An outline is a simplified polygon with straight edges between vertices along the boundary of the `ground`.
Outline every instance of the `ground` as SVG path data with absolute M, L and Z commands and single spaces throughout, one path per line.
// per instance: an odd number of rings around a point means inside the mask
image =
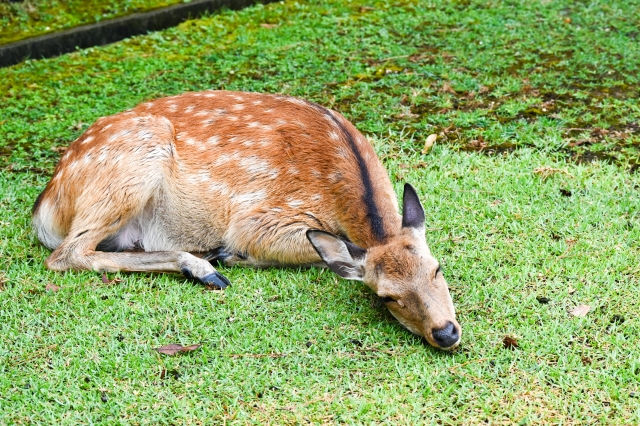
M 125 423 L 142 424 L 243 423 L 535 424 L 640 423 L 640 351 L 637 344 L 640 268 L 639 173 L 640 139 L 638 1 L 441 1 L 328 1 L 310 3 L 289 1 L 213 15 L 164 31 L 47 60 L 31 61 L 0 71 L 0 365 L 0 423 Z M 43 267 L 48 251 L 40 246 L 29 227 L 29 211 L 65 147 L 96 119 L 160 96 L 210 88 L 279 92 L 303 97 L 343 112 L 374 144 L 399 194 L 405 180 L 415 185 L 427 212 L 427 242 L 443 266 L 463 330 L 462 345 L 451 354 L 433 349 L 398 325 L 364 285 L 342 280 L 326 270 L 221 268 L 234 285 L 222 293 L 202 288 L 177 275 L 112 274 L 104 281 L 94 272 L 53 273 Z M 152 350 L 168 343 L 203 344 L 200 348 L 171 357 Z M 570 314 L 579 304 L 591 307 L 583 318 Z M 438 135 L 432 150 L 422 152 L 430 134 Z

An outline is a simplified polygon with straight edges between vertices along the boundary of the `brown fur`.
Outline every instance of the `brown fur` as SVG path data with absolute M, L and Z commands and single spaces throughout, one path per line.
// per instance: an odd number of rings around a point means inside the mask
M 32 221 L 42 243 L 54 250 L 45 264 L 53 270 L 75 269 L 157 271 L 184 271 L 200 280 L 216 271 L 205 262 L 188 254 L 222 248 L 233 255 L 225 259 L 229 264 L 237 263 L 257 266 L 317 264 L 323 260 L 305 234 L 310 228 L 336 235 L 367 251 L 367 271 L 381 276 L 364 279 L 375 291 L 391 282 L 413 281 L 425 274 L 420 257 L 430 257 L 423 237 L 404 229 L 393 189 L 384 168 L 369 142 L 340 114 L 299 99 L 281 96 L 239 92 L 210 91 L 178 95 L 149 102 L 125 112 L 100 119 L 72 144 L 60 160 L 52 178 L 34 205 Z M 445 294 L 439 289 L 439 302 L 447 306 L 440 317 L 426 314 L 408 301 L 403 304 L 412 311 L 410 320 L 389 304 L 390 311 L 411 330 L 425 336 L 434 345 L 430 330 L 452 320 L 458 328 L 443 278 Z M 412 298 L 417 288 L 406 288 L 402 296 Z M 143 247 L 144 253 L 125 253 L 121 250 Z

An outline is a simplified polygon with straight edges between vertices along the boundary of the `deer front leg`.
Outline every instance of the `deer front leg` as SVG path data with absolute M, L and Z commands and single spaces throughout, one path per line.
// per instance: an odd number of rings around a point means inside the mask
M 138 252 L 104 252 L 89 250 L 84 251 L 70 250 L 63 244 L 50 255 L 46 262 L 46 266 L 52 270 L 62 271 L 70 269 L 79 270 L 90 270 L 110 272 L 124 271 L 135 272 L 180 272 L 188 278 L 206 285 L 211 285 L 223 289 L 230 285 L 229 280 L 214 269 L 210 263 L 189 253 L 176 251 Z

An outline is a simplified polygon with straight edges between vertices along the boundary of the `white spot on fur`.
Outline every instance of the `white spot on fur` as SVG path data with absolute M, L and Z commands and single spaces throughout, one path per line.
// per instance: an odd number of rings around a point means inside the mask
M 342 180 L 343 178 L 342 174 L 339 172 L 333 172 L 335 173 L 331 173 L 328 177 L 331 182 L 336 183 Z
M 237 104 L 232 107 L 232 110 L 237 111 L 244 110 L 245 108 L 246 107 L 242 104 Z
M 185 113 L 190 113 L 194 111 L 195 107 L 194 105 L 191 105 L 187 106 L 184 110 Z
M 265 200 L 267 195 L 265 190 L 260 190 L 252 192 L 236 195 L 233 199 L 234 202 L 240 204 L 246 204 L 250 205 L 261 202 L 261 201 Z
M 265 175 L 277 173 L 277 170 L 271 168 L 269 162 L 265 160 L 255 156 L 247 156 L 249 157 L 244 157 L 239 160 L 238 164 L 242 167 L 246 169 L 246 171 L 253 175 Z
M 208 98 L 211 98 L 216 97 L 216 93 L 210 92 L 204 95 L 204 96 Z
M 110 123 L 106 125 L 100 130 L 100 134 L 101 133 L 107 130 L 111 127 L 112 127 L 112 123 Z
M 201 183 L 202 182 L 206 182 L 211 180 L 211 176 L 209 172 L 207 171 L 201 171 L 198 173 L 198 177 Z
M 339 135 L 335 130 L 334 132 L 333 130 L 329 132 L 328 135 L 330 139 L 335 141 L 339 141 Z
M 82 144 L 86 144 L 91 142 L 96 138 L 93 136 L 88 136 L 88 137 L 84 139 L 81 143 Z
M 127 136 L 132 132 L 129 130 L 124 130 L 118 133 L 114 133 L 108 138 L 108 142 L 110 143 L 115 141 L 116 139 Z
M 221 166 L 226 164 L 230 162 L 235 162 L 239 160 L 240 156 L 238 152 L 236 151 L 235 153 L 229 154 L 224 153 L 217 157 L 215 161 L 215 165 L 217 166 Z
M 214 182 L 209 186 L 209 190 L 220 194 L 226 197 L 229 197 L 233 192 L 227 185 L 221 182 Z
M 322 196 L 319 194 L 315 194 L 310 198 L 315 201 L 319 201 L 322 200 Z
M 178 110 L 178 106 L 175 104 L 170 104 L 167 109 L 171 112 L 176 112 Z
M 297 175 L 299 174 L 299 170 L 297 168 L 293 167 L 292 167 L 287 170 L 287 172 L 288 174 L 293 175 Z
M 341 146 L 338 146 L 336 150 L 336 152 L 337 156 L 338 156 L 345 159 L 348 158 L 348 152 L 345 147 Z
M 247 123 L 247 127 L 250 128 L 254 128 L 262 126 L 260 122 L 254 122 L 256 121 Z
M 315 169 L 312 169 L 311 172 L 312 176 L 314 176 L 316 178 L 320 178 L 322 177 L 322 173 L 319 171 Z
M 293 201 L 289 201 L 287 204 L 289 207 L 294 208 L 301 207 L 299 206 L 303 205 L 303 201 L 299 200 L 291 200 Z
M 207 139 L 207 143 L 212 145 L 216 145 L 218 144 L 220 140 L 219 136 L 215 135 Z
M 258 105 L 262 104 L 262 101 L 260 100 L 256 100 L 255 102 L 254 100 L 252 104 L 254 105 Z
M 203 110 L 204 111 L 199 111 L 194 114 L 193 115 L 197 117 L 201 117 L 206 116 L 210 114 L 210 112 Z

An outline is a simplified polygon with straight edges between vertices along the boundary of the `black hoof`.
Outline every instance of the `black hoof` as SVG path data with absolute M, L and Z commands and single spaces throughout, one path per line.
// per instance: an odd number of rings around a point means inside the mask
M 212 272 L 214 273 L 209 274 L 202 278 L 201 282 L 205 285 L 217 287 L 222 290 L 231 285 L 230 281 L 226 277 L 221 274 L 217 272 Z
M 215 264 L 220 265 L 224 264 L 225 260 L 233 256 L 233 253 L 227 252 L 222 246 L 217 248 L 213 249 L 206 253 L 203 257 L 203 259 L 215 265 Z

